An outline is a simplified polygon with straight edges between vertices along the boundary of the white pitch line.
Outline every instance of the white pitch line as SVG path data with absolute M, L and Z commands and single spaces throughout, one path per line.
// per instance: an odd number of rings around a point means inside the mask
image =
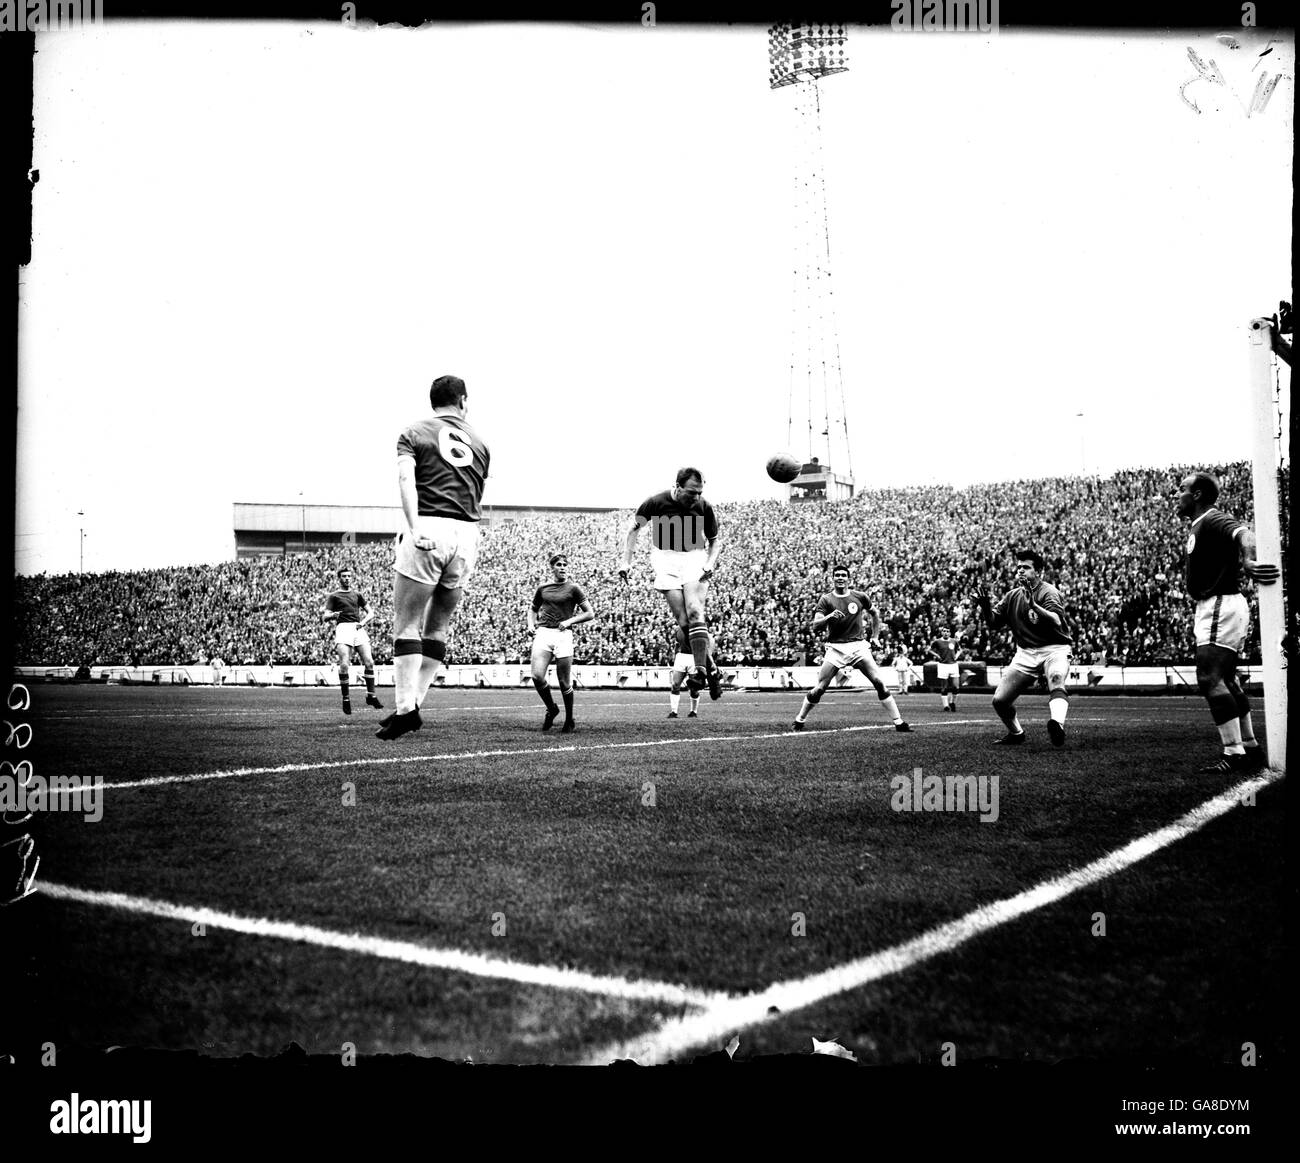
M 235 915 L 205 908 L 183 906 L 120 893 L 95 891 L 51 883 L 37 884 L 37 891 L 54 899 L 104 907 L 191 924 L 201 923 L 211 928 L 308 944 L 425 967 L 538 986 L 592 993 L 627 1000 L 696 1007 L 715 1005 L 729 995 L 696 990 L 670 983 L 603 976 L 563 968 L 533 965 L 451 949 L 432 948 L 408 942 L 352 933 L 346 934 L 312 926 Z
M 1238 806 L 1244 796 L 1282 778 L 1279 772 L 1266 771 L 1199 805 L 1169 825 L 1152 832 L 1091 863 L 1044 882 L 1013 897 L 991 903 L 901 944 L 808 977 L 773 985 L 761 993 L 727 998 L 693 1015 L 669 1021 L 648 1037 L 611 1044 L 587 1056 L 586 1064 L 603 1065 L 617 1059 L 631 1058 L 647 1066 L 706 1044 L 721 1048 L 730 1037 L 746 1028 L 782 1018 L 834 996 L 860 987 L 952 951 L 975 937 L 1072 894 L 1121 871 L 1194 832 Z
M 685 736 L 668 739 L 584 745 L 558 745 L 549 747 L 364 758 L 352 760 L 231 769 L 182 775 L 162 776 L 130 781 L 104 781 L 103 790 L 147 787 L 221 779 L 252 775 L 272 775 L 371 766 L 436 762 L 483 758 L 541 755 L 608 750 L 740 742 L 770 739 L 813 739 L 839 733 L 892 730 L 893 724 L 872 724 L 799 732 L 790 731 L 749 735 L 705 736 Z M 986 720 L 943 720 L 934 726 L 970 725 Z

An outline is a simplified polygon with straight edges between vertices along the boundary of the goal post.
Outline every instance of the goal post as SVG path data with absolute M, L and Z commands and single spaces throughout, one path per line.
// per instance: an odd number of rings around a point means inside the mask
M 1272 342 L 1272 319 L 1255 317 L 1249 326 L 1249 370 L 1251 387 L 1254 524 L 1257 561 L 1277 564 L 1284 572 L 1278 583 L 1258 586 L 1261 657 L 1263 672 L 1265 731 L 1269 767 L 1286 772 L 1287 711 L 1287 661 L 1283 645 L 1287 625 L 1284 589 L 1286 571 L 1283 567 L 1279 467 L 1289 461 L 1287 425 L 1279 423 L 1278 403 L 1274 395 L 1275 357 Z

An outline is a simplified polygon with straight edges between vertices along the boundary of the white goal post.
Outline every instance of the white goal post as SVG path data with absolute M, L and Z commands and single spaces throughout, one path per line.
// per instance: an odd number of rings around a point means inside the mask
M 1289 463 L 1287 425 L 1281 425 L 1274 395 L 1274 357 L 1271 318 L 1254 318 L 1249 325 L 1249 366 L 1253 420 L 1252 444 L 1254 519 L 1257 561 L 1282 565 L 1280 516 L 1279 463 Z M 1263 670 L 1265 733 L 1269 766 L 1284 773 L 1286 765 L 1287 713 L 1287 670 L 1283 644 L 1287 624 L 1282 580 L 1275 584 L 1258 586 L 1261 656 Z

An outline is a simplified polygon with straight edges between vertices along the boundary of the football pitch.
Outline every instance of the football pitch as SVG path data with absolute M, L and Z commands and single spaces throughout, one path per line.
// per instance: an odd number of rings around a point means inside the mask
M 1264 1067 L 1283 1056 L 1283 785 L 1276 778 L 1195 774 L 1218 750 L 1203 702 L 1195 697 L 1075 697 L 1064 749 L 1049 746 L 1044 697 L 1021 699 L 1027 746 L 1003 749 L 987 695 L 963 694 L 953 715 L 924 693 L 898 700 L 914 733 L 895 733 L 873 696 L 831 692 L 798 735 L 789 730 L 800 695 L 735 692 L 671 721 L 664 693 L 579 690 L 577 734 L 541 733 L 542 704 L 530 690 L 433 690 L 426 701 L 423 730 L 388 744 L 373 737 L 379 717 L 354 689 L 354 715 L 341 715 L 336 690 L 32 686 L 30 756 L 37 775 L 102 777 L 101 816 L 41 811 L 28 824 L 41 860 L 34 895 L 7 910 L 22 925 L 21 962 L 53 1004 L 29 1015 L 32 1044 L 189 1049 L 211 1056 L 275 1055 L 294 1041 L 312 1055 L 413 1054 L 480 1063 L 682 1062 L 740 1037 L 736 1058 L 809 1051 L 812 1039 L 838 1042 L 864 1063 L 1163 1061 L 1230 1067 L 1251 1043 Z

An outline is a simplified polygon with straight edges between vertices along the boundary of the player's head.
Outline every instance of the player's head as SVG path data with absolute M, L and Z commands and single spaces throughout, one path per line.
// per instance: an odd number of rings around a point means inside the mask
M 1044 558 L 1035 551 L 1030 549 L 1022 549 L 1015 552 L 1017 580 L 1022 583 L 1035 584 L 1042 578 L 1046 563 Z
M 847 588 L 850 582 L 851 577 L 849 569 L 846 565 L 836 565 L 832 568 L 831 575 L 834 588 L 842 590 Z
M 549 564 L 553 574 L 557 581 L 564 581 L 567 576 L 568 566 L 568 558 L 563 552 L 558 552 L 549 557 Z
M 694 500 L 703 495 L 704 483 L 701 471 L 695 467 L 687 466 L 680 469 L 676 476 L 673 493 L 676 500 Z
M 351 580 L 351 570 L 346 566 L 340 568 L 337 572 L 337 576 L 341 586 L 346 589 L 350 586 Z
M 445 407 L 459 407 L 463 412 L 466 408 L 467 389 L 464 381 L 457 376 L 443 375 L 434 380 L 430 390 L 430 404 L 433 409 Z
M 1212 475 L 1205 472 L 1195 472 L 1184 477 L 1180 483 L 1177 495 L 1177 512 L 1180 517 L 1194 517 L 1207 510 L 1217 502 L 1220 490 L 1219 481 Z

